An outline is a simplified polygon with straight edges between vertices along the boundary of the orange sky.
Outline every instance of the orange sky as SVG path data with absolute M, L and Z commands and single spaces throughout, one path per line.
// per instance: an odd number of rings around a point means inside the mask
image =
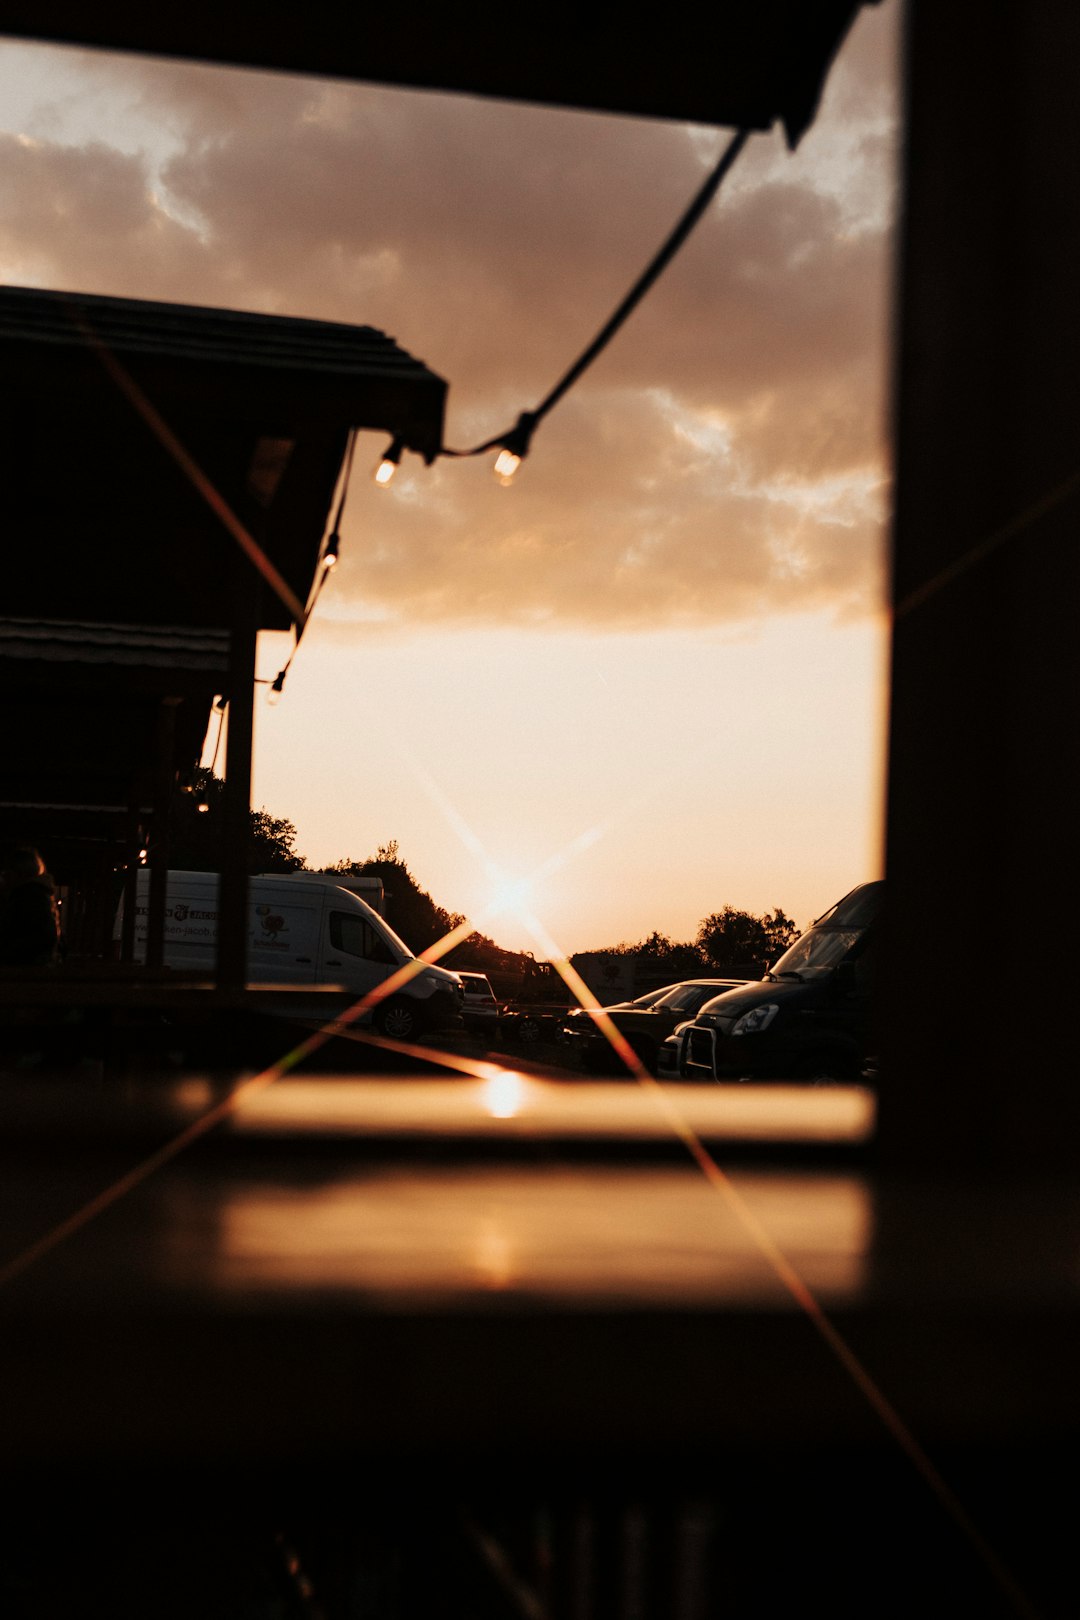
M 491 891 L 490 861 L 515 877 L 545 866 L 533 904 L 567 952 L 663 931 L 682 939 L 721 904 L 787 911 L 802 926 L 852 885 L 880 872 L 886 410 L 898 0 L 861 15 L 830 77 L 821 115 L 794 155 L 778 134 L 754 137 L 709 216 L 597 364 L 543 424 L 515 484 L 501 489 L 484 461 L 424 466 L 408 457 L 389 491 L 368 481 L 384 441 L 361 435 L 338 568 L 298 654 L 281 704 L 258 711 L 255 801 L 294 821 L 310 862 L 365 856 L 393 837 L 419 880 L 447 908 L 480 915 Z M 545 394 L 605 319 L 676 219 L 729 135 L 724 131 L 12 44 L 0 47 L 0 273 L 5 281 L 339 319 L 380 328 L 450 381 L 447 442 L 467 445 L 502 429 Z M 487 926 L 506 945 L 533 944 L 509 914 Z M 282 647 L 266 646 L 266 671 L 276 673 Z

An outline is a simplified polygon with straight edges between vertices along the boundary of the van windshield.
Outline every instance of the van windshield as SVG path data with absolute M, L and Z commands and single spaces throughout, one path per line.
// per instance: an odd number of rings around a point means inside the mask
M 771 980 L 786 978 L 814 979 L 826 975 L 844 958 L 866 929 L 818 928 L 810 930 L 792 945 L 770 970 L 766 977 Z
M 400 950 L 404 958 L 411 959 L 415 954 L 396 933 L 394 929 L 389 925 L 385 918 L 379 917 L 377 926 L 382 935 Z

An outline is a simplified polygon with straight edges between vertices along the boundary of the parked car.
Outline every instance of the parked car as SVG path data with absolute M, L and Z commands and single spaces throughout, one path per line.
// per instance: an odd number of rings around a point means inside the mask
M 704 978 L 677 982 L 655 997 L 647 996 L 636 1002 L 603 1009 L 647 1069 L 654 1073 L 661 1045 L 677 1025 L 692 1017 L 702 1005 L 724 991 L 753 981 L 729 978 Z M 565 1017 L 563 1028 L 564 1039 L 570 1051 L 582 1066 L 593 1071 L 625 1071 L 625 1066 L 591 1013 L 585 1009 L 576 1009 Z
M 565 1043 L 568 1038 L 568 1020 L 581 1010 L 576 1004 L 571 1005 L 568 991 L 564 986 L 560 994 L 553 994 L 549 1001 L 510 1002 L 500 1010 L 499 1031 L 505 1038 L 528 1045 L 544 1039 Z M 670 992 L 679 988 L 681 981 L 649 990 L 633 1000 L 620 1002 L 604 1008 L 605 1012 L 651 1007 Z
M 518 988 L 500 1008 L 497 1031 L 501 1038 L 531 1046 L 540 1040 L 557 1038 L 561 1034 L 562 1022 L 574 999 L 553 962 L 537 962 L 528 958 Z
M 655 1072 L 659 1079 L 685 1079 L 686 1042 L 687 1034 L 693 1025 L 695 1019 L 691 1018 L 677 1025 L 670 1035 L 660 1045 Z M 705 1003 L 706 1008 L 711 1003 Z
M 490 1035 L 495 1032 L 499 1018 L 499 1004 L 487 976 L 477 972 L 456 970 L 462 986 L 463 998 L 461 1014 L 465 1030 L 483 1035 Z
M 772 967 L 762 980 L 730 991 L 702 1006 L 685 1036 L 683 1065 L 686 1078 L 725 1080 L 859 1080 L 869 1059 L 871 1044 L 871 978 L 884 901 L 884 882 L 876 881 L 855 888 L 815 922 Z

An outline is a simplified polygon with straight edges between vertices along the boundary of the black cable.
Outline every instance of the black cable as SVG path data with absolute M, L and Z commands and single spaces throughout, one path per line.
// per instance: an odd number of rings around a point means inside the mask
M 522 412 L 513 428 L 470 449 L 458 450 L 441 444 L 438 455 L 458 458 L 471 457 L 495 448 L 503 448 L 524 459 L 532 436 L 541 419 L 556 405 L 605 348 L 674 257 L 715 196 L 719 188 L 749 138 L 750 130 L 738 129 L 676 225 L 597 335 L 534 410 Z M 272 684 L 272 692 L 279 695 L 303 634 L 337 554 L 356 441 L 355 428 L 348 435 L 338 502 L 318 578 L 296 630 L 296 638 L 290 656 Z M 396 462 L 404 445 L 395 439 L 388 456 Z
M 338 539 L 348 492 L 351 469 L 357 434 L 355 428 L 349 431 L 344 461 L 342 481 L 337 510 L 331 528 L 330 542 Z
M 298 649 L 302 637 L 327 578 L 336 562 L 340 540 L 340 528 L 347 498 L 357 435 L 356 429 L 349 429 L 341 476 L 340 492 L 327 543 L 321 559 L 318 575 L 304 610 L 303 620 L 297 624 L 294 645 L 284 665 L 270 685 L 273 693 L 280 695 L 289 669 Z
M 219 722 L 213 754 L 209 769 L 211 777 L 213 776 L 217 762 L 221 744 L 225 718 L 225 709 L 223 706 L 219 711 Z
M 497 447 L 506 448 L 519 455 L 526 454 L 532 434 L 542 418 L 555 406 L 602 351 L 639 303 L 680 248 L 711 202 L 749 137 L 750 131 L 742 128 L 735 133 L 715 166 L 666 240 L 595 338 L 534 410 L 522 412 L 514 428 L 470 449 L 460 451 L 442 445 L 438 454 L 455 457 L 475 456 Z

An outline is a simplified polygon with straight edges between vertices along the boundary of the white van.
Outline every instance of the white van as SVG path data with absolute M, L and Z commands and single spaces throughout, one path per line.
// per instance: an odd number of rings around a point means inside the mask
M 386 916 L 385 887 L 382 879 L 377 876 L 362 875 L 318 874 L 341 887 L 357 895 L 382 917 Z M 312 877 L 310 873 L 289 874 L 290 879 Z
M 324 875 L 302 874 L 253 876 L 249 881 L 248 977 L 254 983 L 341 984 L 355 998 L 363 997 L 399 969 L 417 960 L 407 946 L 365 901 Z M 216 964 L 219 877 L 216 873 L 172 871 L 168 872 L 163 960 L 168 967 L 212 974 Z M 459 1023 L 462 993 L 459 975 L 441 967 L 425 965 L 355 1022 L 374 1025 L 380 1034 L 407 1041 L 422 1029 Z M 145 961 L 150 873 L 143 868 L 137 874 L 135 959 Z M 114 929 L 114 940 L 121 938 L 122 901 Z

